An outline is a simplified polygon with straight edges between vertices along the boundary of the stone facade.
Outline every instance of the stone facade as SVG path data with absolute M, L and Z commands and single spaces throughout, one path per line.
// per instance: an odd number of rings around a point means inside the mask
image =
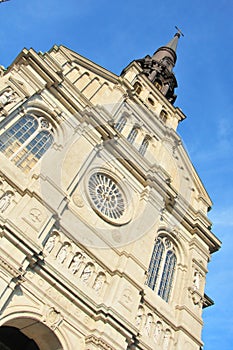
M 207 264 L 212 253 L 219 249 L 220 243 L 211 231 L 207 212 L 212 203 L 190 160 L 176 131 L 177 125 L 186 117 L 179 108 L 173 106 L 164 95 L 143 72 L 142 66 L 135 60 L 118 76 L 112 73 L 63 46 L 55 46 L 45 54 L 24 49 L 0 78 L 0 159 L 1 163 L 0 192 L 0 342 L 10 349 L 9 336 L 14 334 L 18 345 L 27 342 L 28 349 L 53 350 L 92 350 L 97 349 L 120 350 L 126 349 L 199 350 L 202 345 L 202 308 L 212 302 L 204 293 Z M 166 300 L 160 294 L 160 286 L 151 287 L 149 281 L 149 267 L 155 242 L 158 237 L 167 249 L 174 252 L 176 261 Z

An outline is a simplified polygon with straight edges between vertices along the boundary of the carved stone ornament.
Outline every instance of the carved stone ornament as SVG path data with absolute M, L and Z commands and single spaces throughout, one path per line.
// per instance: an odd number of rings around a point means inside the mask
M 33 208 L 29 211 L 31 212 L 29 213 L 31 221 L 33 221 L 35 223 L 40 223 L 42 220 L 42 215 L 41 211 L 37 208 Z
M 201 274 L 198 270 L 196 270 L 194 271 L 193 282 L 193 289 L 198 290 L 200 290 L 200 283 L 202 275 Z
M 44 248 L 49 254 L 52 251 L 55 245 L 55 243 L 57 235 L 55 234 L 54 234 L 50 236 L 47 241 L 45 245 L 45 248 Z
M 2 196 L 0 199 L 0 212 L 2 213 L 8 208 L 11 203 L 12 199 L 14 195 L 13 192 L 9 191 L 6 191 Z
M 81 266 L 81 264 L 84 259 L 83 255 L 81 253 L 77 253 L 79 254 L 76 254 L 73 258 L 69 267 L 70 270 L 73 275 L 75 275 L 77 273 Z
M 7 260 L 0 256 L 0 267 L 4 268 L 2 269 L 4 270 L 13 277 L 19 281 L 23 281 L 23 271 L 21 271 L 12 266 Z
M 145 312 L 143 307 L 141 305 L 138 309 L 137 316 L 136 314 L 135 324 L 137 328 L 141 328 L 143 322 L 144 314 Z
M 98 347 L 98 349 L 103 350 L 114 350 L 116 349 L 112 347 L 103 340 L 98 337 L 95 336 L 95 335 L 91 335 L 87 337 L 85 343 L 90 346 L 92 344 Z
M 63 264 L 66 258 L 67 258 L 69 245 L 67 244 L 65 244 L 60 250 L 57 256 L 57 261 L 61 264 Z
M 94 291 L 98 294 L 100 294 L 101 291 L 105 282 L 105 275 L 101 273 L 101 274 L 98 275 L 95 280 L 93 287 Z
M 74 203 L 77 207 L 82 208 L 84 205 L 84 203 L 81 197 L 82 196 L 80 196 L 76 194 L 72 197 Z
M 54 307 L 50 307 L 46 306 L 47 310 L 46 314 L 44 318 L 44 322 L 52 329 L 56 329 L 58 327 L 62 320 L 63 319 L 60 313 Z
M 81 277 L 80 277 L 82 282 L 84 283 L 88 283 L 89 280 L 93 272 L 94 268 L 92 264 L 87 264 L 84 269 L 81 275 Z
M 34 201 L 34 204 L 31 208 L 28 204 L 28 206 L 23 214 L 22 219 L 35 230 L 39 230 L 43 224 L 46 218 L 46 214 L 45 211 L 37 207 L 37 205 L 36 201 Z
M 203 296 L 200 294 L 198 290 L 193 287 L 189 287 L 189 289 L 188 289 L 194 305 L 199 307 L 201 308 L 203 306 L 204 300 Z
M 131 289 L 127 288 L 125 288 L 122 293 L 121 297 L 119 301 L 123 306 L 129 310 L 131 310 L 133 301 L 133 298 Z
M 0 109 L 3 109 L 4 106 L 11 103 L 15 101 L 16 97 L 16 93 L 10 88 L 7 88 L 7 89 L 0 93 Z

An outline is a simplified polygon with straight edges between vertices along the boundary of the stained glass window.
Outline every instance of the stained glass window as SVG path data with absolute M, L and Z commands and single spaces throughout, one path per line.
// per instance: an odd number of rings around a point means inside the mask
M 123 194 L 121 190 L 117 184 L 112 178 L 107 175 L 103 173 L 95 173 L 90 177 L 88 185 L 90 197 L 94 206 L 97 211 L 103 214 L 103 215 L 112 219 L 118 219 L 124 214 L 125 210 L 125 203 Z
M 146 284 L 153 290 L 155 290 L 161 298 L 168 302 L 170 295 L 172 287 L 177 258 L 175 252 L 174 247 L 171 241 L 167 238 L 158 237 L 155 242 L 150 263 L 148 271 L 148 276 Z
M 149 267 L 147 284 L 150 288 L 154 290 L 158 276 L 158 272 L 160 267 L 161 261 L 164 251 L 164 245 L 161 239 L 159 237 L 155 243 L 153 251 L 152 256 Z
M 53 142 L 53 137 L 52 130 L 51 126 L 47 120 L 43 118 L 37 118 L 31 115 L 26 115 L 20 119 L 8 129 L 0 136 L 0 151 L 16 165 L 20 168 L 25 172 L 29 172 L 31 169 L 38 161 L 52 144 Z

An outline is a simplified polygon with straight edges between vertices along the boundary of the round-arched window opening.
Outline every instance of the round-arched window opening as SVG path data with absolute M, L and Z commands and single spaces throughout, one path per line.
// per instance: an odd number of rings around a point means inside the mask
M 148 97 L 148 101 L 153 107 L 154 105 L 155 104 L 153 99 L 150 97 Z
M 162 89 L 162 82 L 161 81 L 157 79 L 158 80 L 155 80 L 154 84 L 157 89 L 160 90 Z
M 142 86 L 139 82 L 135 82 L 134 87 L 133 85 L 135 92 L 139 95 L 140 94 L 142 90 Z

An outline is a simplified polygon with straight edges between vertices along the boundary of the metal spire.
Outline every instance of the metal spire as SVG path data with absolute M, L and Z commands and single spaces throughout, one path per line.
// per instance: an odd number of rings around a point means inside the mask
M 171 49 L 176 53 L 176 51 L 178 43 L 178 39 L 182 36 L 184 36 L 184 35 L 181 31 L 176 25 L 175 27 L 177 31 L 173 38 L 164 46 L 167 47 Z

